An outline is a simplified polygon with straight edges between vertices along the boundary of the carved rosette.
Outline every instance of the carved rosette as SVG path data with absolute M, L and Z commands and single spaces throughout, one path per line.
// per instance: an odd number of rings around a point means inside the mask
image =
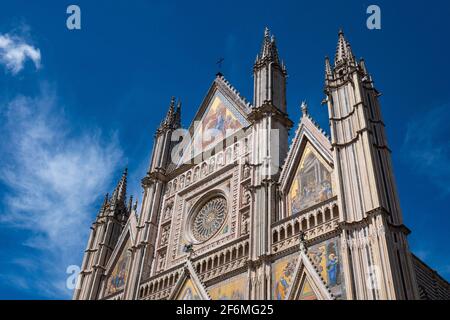
M 193 237 L 199 242 L 203 242 L 209 239 L 217 233 L 220 229 L 225 221 L 226 217 L 227 209 L 227 205 L 226 200 L 222 197 L 216 197 L 206 202 L 195 215 L 192 220 L 191 228 Z

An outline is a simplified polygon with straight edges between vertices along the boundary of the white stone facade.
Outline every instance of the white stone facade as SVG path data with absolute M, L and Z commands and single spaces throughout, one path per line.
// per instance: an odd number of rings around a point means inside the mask
M 234 128 L 221 139 L 215 140 L 201 152 L 185 159 L 194 161 L 173 161 L 173 152 L 179 142 L 174 132 L 180 127 L 181 104 L 172 99 L 167 116 L 157 130 L 148 173 L 142 180 L 143 198 L 139 214 L 131 200 L 126 204 L 126 171 L 111 199 L 107 197 L 92 228 L 74 299 L 366 299 L 418 299 L 425 296 L 422 291 L 430 285 L 420 285 L 416 276 L 417 258 L 411 256 L 407 241 L 408 229 L 403 223 L 377 92 L 363 60 L 356 61 L 349 44 L 340 31 L 334 65 L 325 59 L 325 100 L 329 113 L 331 138 L 327 136 L 309 115 L 306 104 L 302 104 L 303 115 L 297 127 L 292 142 L 288 145 L 288 133 L 293 125 L 287 114 L 286 97 L 286 68 L 279 57 L 275 41 L 266 28 L 262 47 L 254 65 L 254 103 L 247 102 L 220 73 L 215 78 L 189 130 L 191 136 L 196 137 L 196 119 L 204 130 L 208 121 L 216 128 Z M 446 280 L 439 283 L 440 297 L 449 293 Z M 420 274 L 421 279 L 430 279 L 425 271 Z

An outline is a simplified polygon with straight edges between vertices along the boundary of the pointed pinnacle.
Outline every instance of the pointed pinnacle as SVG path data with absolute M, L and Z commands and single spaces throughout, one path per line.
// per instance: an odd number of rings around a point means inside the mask
M 120 180 L 119 181 L 114 191 L 113 195 L 111 199 L 112 202 L 123 201 L 125 201 L 126 196 L 127 180 L 128 169 L 126 167 L 125 169 Z
M 268 59 L 269 61 L 273 61 L 277 63 L 279 63 L 278 52 L 276 45 L 275 39 L 274 35 L 271 35 L 269 30 L 266 26 L 264 33 L 263 43 L 262 44 L 259 56 L 257 56 L 257 58 L 256 62 L 257 62 L 264 59 Z
M 174 124 L 174 121 L 176 117 L 175 110 L 175 102 L 176 100 L 174 96 L 172 96 L 171 99 L 169 107 L 166 115 L 164 119 L 161 123 L 159 128 L 157 132 L 170 127 Z
M 101 206 L 99 211 L 98 216 L 101 216 L 105 211 L 107 207 L 109 199 L 109 193 L 106 193 L 105 198 L 104 196 L 104 200 Z
M 129 198 L 128 207 L 128 212 L 131 212 L 132 208 L 133 200 L 133 198 L 132 194 Z
M 354 61 L 354 57 L 349 42 L 345 39 L 344 32 L 340 28 L 338 35 L 338 42 L 336 50 L 335 59 L 334 64 L 335 62 L 335 66 L 338 64 L 345 62 L 352 62 Z
M 328 56 L 326 56 L 325 59 L 325 69 L 326 79 L 327 77 L 332 75 L 331 65 L 330 64 L 330 60 Z
M 365 75 L 368 75 L 367 67 L 366 67 L 364 58 L 361 58 L 359 64 L 361 69 Z
M 104 201 L 102 206 L 104 206 L 108 203 L 109 197 L 109 193 L 106 193 L 105 196 Z

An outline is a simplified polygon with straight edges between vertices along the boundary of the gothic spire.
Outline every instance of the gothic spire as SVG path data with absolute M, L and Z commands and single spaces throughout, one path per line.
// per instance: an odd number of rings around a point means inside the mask
M 110 194 L 106 193 L 104 200 L 98 214 L 98 217 L 102 216 L 106 210 L 108 205 L 109 199 L 109 195 Z
M 131 212 L 133 204 L 133 197 L 132 194 L 129 198 L 128 205 L 128 212 Z
M 335 61 L 334 59 L 335 66 L 337 66 L 346 62 L 352 62 L 354 61 L 354 57 L 349 43 L 345 38 L 344 33 L 341 28 L 339 31 L 337 49 L 336 47 Z
M 121 202 L 119 201 L 125 202 L 126 200 L 127 177 L 128 170 L 126 167 L 121 178 L 118 183 L 111 198 L 111 202 L 114 203 Z
M 279 64 L 280 63 L 279 58 L 278 51 L 274 35 L 271 35 L 269 30 L 266 26 L 264 33 L 264 36 L 263 41 L 260 52 L 256 59 L 255 64 L 258 63 L 268 61 L 272 61 Z
M 166 116 L 159 127 L 159 130 L 163 130 L 172 127 L 174 123 L 176 114 L 175 113 L 175 97 L 172 97 L 170 100 L 169 110 L 167 112 Z

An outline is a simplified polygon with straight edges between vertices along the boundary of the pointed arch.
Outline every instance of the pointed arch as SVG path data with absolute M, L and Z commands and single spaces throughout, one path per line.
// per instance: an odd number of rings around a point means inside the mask
M 334 297 L 319 274 L 308 256 L 304 250 L 301 250 L 299 258 L 296 265 L 292 282 L 293 284 L 288 290 L 286 297 L 289 300 L 310 300 L 313 298 L 319 300 L 334 300 Z
M 190 261 L 188 260 L 185 265 L 182 274 L 179 278 L 170 295 L 168 300 L 210 300 L 210 298 L 206 288 L 199 278 Z

